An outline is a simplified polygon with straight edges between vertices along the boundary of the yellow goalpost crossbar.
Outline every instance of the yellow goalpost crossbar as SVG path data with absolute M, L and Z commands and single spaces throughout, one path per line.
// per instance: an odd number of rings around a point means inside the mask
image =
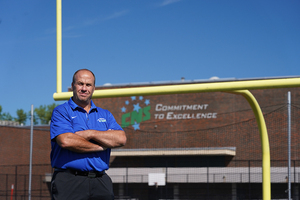
M 242 81 L 222 82 L 201 83 L 189 84 L 168 85 L 162 86 L 151 86 L 139 88 L 125 88 L 115 89 L 95 90 L 93 97 L 94 98 L 122 97 L 134 95 L 160 95 L 171 94 L 186 93 L 209 92 L 226 92 L 234 90 L 239 90 L 270 89 L 274 88 L 295 87 L 300 87 L 300 78 L 283 78 L 281 79 L 253 80 Z M 53 94 L 53 98 L 56 100 L 67 100 L 72 96 L 72 92 L 58 92 Z
M 262 151 L 262 171 L 263 181 L 262 179 L 263 200 L 271 200 L 270 154 L 269 141 L 265 121 L 259 105 L 255 98 L 249 90 L 295 87 L 300 87 L 300 78 L 276 78 L 278 79 L 256 80 L 237 81 L 225 82 L 197 83 L 193 84 L 180 84 L 176 85 L 154 86 L 134 88 L 109 89 L 101 90 L 95 90 L 92 98 L 98 98 L 119 97 L 145 95 L 158 95 L 173 94 L 188 93 L 211 92 L 228 92 L 241 95 L 248 101 L 255 115 L 259 130 L 261 139 Z M 56 6 L 57 18 L 57 92 L 53 94 L 54 100 L 67 100 L 72 96 L 72 92 L 62 92 L 62 13 L 61 0 L 56 0 L 57 8 Z

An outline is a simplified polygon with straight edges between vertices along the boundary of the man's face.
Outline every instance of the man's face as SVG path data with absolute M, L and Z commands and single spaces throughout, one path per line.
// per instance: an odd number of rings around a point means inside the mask
M 95 88 L 94 81 L 94 77 L 92 73 L 88 71 L 84 70 L 77 72 L 76 76 L 75 74 L 75 79 L 74 83 L 72 83 L 73 96 L 73 100 L 76 104 L 84 106 L 85 105 L 89 104 L 93 93 Z

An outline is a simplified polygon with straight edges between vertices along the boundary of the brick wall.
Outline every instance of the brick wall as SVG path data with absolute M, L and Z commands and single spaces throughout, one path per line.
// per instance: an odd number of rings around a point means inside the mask
M 0 126 L 0 142 L 1 140 L 0 150 L 1 154 L 0 155 L 1 165 L 11 165 L 9 166 L 18 165 L 29 165 L 30 147 L 30 128 L 26 127 L 18 127 Z M 33 146 L 32 163 L 33 165 L 42 164 L 50 164 L 50 149 L 51 151 L 50 140 L 49 129 L 37 129 L 37 128 L 33 130 Z M 3 169 L 1 173 L 5 173 L 3 170 L 15 170 L 9 167 L 7 168 L 0 168 Z

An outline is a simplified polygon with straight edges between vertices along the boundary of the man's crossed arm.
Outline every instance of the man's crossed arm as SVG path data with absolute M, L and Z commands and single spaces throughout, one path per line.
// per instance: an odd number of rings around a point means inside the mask
M 82 153 L 100 151 L 102 151 L 108 148 L 114 148 L 124 146 L 127 140 L 125 132 L 122 130 L 109 130 L 105 131 L 89 130 L 83 130 L 85 131 L 80 131 L 73 133 L 65 133 L 57 136 L 56 139 L 57 143 L 62 147 L 75 152 Z M 98 143 L 97 144 L 90 142 L 90 140 L 96 141 Z

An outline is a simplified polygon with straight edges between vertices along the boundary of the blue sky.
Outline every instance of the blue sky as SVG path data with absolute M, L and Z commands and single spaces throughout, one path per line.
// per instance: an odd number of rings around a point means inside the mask
M 146 1 L 136 0 L 62 0 L 62 90 L 66 91 L 70 84 L 73 73 L 79 68 L 90 68 L 96 75 L 96 85 L 145 82 L 164 81 L 177 81 L 183 77 L 187 80 L 208 79 L 213 76 L 217 76 L 221 78 L 241 78 L 293 76 L 299 76 L 300 52 L 300 1 L 292 0 L 188 0 L 150 0 Z M 35 107 L 63 102 L 53 100 L 53 95 L 56 91 L 56 0 L 0 0 L 0 53 L 1 85 L 2 89 L 0 103 L 4 112 L 8 112 L 15 118 L 17 109 L 23 109 L 29 111 L 32 103 Z

